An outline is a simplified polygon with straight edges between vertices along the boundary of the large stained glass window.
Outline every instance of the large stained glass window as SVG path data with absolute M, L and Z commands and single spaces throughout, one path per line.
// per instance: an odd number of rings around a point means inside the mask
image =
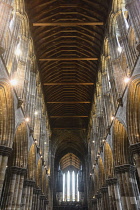
M 78 184 L 78 173 L 74 171 L 66 171 L 68 172 L 64 172 L 63 175 L 63 201 L 79 201 L 79 197 Z

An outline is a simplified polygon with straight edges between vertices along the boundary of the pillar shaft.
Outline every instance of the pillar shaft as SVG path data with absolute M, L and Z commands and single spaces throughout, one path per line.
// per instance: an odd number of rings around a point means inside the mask
M 5 34 L 7 30 L 9 22 L 12 9 L 11 5 L 12 1 L 13 0 L 9 0 L 9 1 L 6 2 L 8 3 L 1 1 L 0 2 L 0 24 L 1 22 L 0 27 L 0 54 L 4 52 L 4 47 L 5 49 L 4 42 Z
M 138 210 L 139 204 L 139 192 L 136 179 L 135 176 L 135 170 L 136 170 L 134 166 L 127 164 L 119 166 L 117 166 L 115 167 L 115 171 L 117 175 L 120 186 L 122 186 L 121 189 L 121 193 L 125 194 L 124 195 L 124 198 L 122 202 L 126 210 L 128 209 Z
M 106 182 L 108 186 L 109 201 L 109 205 L 111 210 L 122 210 L 121 200 L 120 198 L 120 194 L 118 185 L 117 180 L 116 178 L 110 178 L 112 179 L 107 179 Z

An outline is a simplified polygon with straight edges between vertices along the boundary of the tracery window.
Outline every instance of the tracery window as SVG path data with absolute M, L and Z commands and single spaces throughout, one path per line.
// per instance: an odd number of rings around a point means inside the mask
M 69 171 L 65 171 L 63 174 L 63 201 L 79 201 L 79 197 L 78 182 L 78 172 L 73 170 L 74 171 L 67 170 Z

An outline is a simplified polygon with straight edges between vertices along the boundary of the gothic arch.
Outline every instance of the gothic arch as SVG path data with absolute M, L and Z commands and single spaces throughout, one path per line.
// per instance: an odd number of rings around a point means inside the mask
M 27 126 L 25 122 L 23 122 L 17 127 L 14 140 L 13 145 L 13 158 L 12 165 L 15 166 L 26 168 L 27 168 L 28 152 L 28 137 Z
M 48 188 L 47 184 L 46 171 L 47 170 L 43 170 L 42 177 L 42 189 L 44 194 L 47 195 L 47 186 Z
M 8 147 L 12 147 L 13 138 L 14 136 L 15 120 L 14 111 L 14 104 L 12 92 L 10 84 L 6 83 L 8 82 L 0 81 L 0 103 L 1 101 L 0 110 L 0 144 Z
M 97 166 L 94 170 L 94 194 L 96 194 L 98 190 L 98 188 L 99 180 Z
M 98 184 L 99 184 L 98 189 L 99 189 L 104 185 L 105 181 L 104 167 L 103 162 L 101 156 L 98 160 L 98 177 L 100 181 Z
M 113 138 L 113 148 L 114 162 L 115 166 L 120 165 L 121 165 L 125 164 L 129 162 L 129 143 L 126 130 L 124 126 L 119 120 L 115 119 L 113 125 L 113 134 L 112 132 Z
M 37 151 L 35 143 L 34 145 L 33 143 L 29 151 L 28 160 L 28 178 L 31 180 L 35 180 L 36 168 L 36 164 L 37 166 L 36 161 L 36 155 Z
M 130 84 L 129 86 L 128 93 L 127 113 L 127 117 L 128 133 L 129 139 L 131 144 L 134 144 L 140 142 L 140 135 L 139 137 L 140 129 L 140 109 L 139 105 L 140 99 L 140 74 L 139 77 L 134 79 Z
M 107 179 L 113 177 L 113 156 L 112 151 L 110 145 L 106 142 L 105 141 L 104 150 L 104 161 L 105 175 L 106 180 Z
M 42 188 L 42 159 L 39 159 L 38 162 L 37 167 L 36 180 L 37 186 L 40 188 Z

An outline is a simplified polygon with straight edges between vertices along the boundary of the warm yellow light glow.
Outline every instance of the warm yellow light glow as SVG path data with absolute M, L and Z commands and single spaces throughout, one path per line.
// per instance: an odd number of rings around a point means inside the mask
M 125 83 L 127 83 L 131 80 L 130 79 L 129 77 L 125 77 L 124 80 Z
M 17 56 L 21 55 L 21 51 L 18 47 L 15 51 L 15 55 Z
M 95 143 L 94 139 L 92 142 Z
M 28 122 L 31 120 L 29 118 L 25 118 L 25 121 Z
M 36 110 L 34 114 L 37 115 L 38 113 Z
M 122 47 L 118 47 L 118 52 L 121 53 L 122 51 Z
M 10 83 L 12 86 L 16 86 L 17 84 L 17 80 L 16 79 L 12 79 L 11 81 L 10 79 Z
M 111 120 L 114 120 L 116 118 L 113 116 L 111 116 Z

